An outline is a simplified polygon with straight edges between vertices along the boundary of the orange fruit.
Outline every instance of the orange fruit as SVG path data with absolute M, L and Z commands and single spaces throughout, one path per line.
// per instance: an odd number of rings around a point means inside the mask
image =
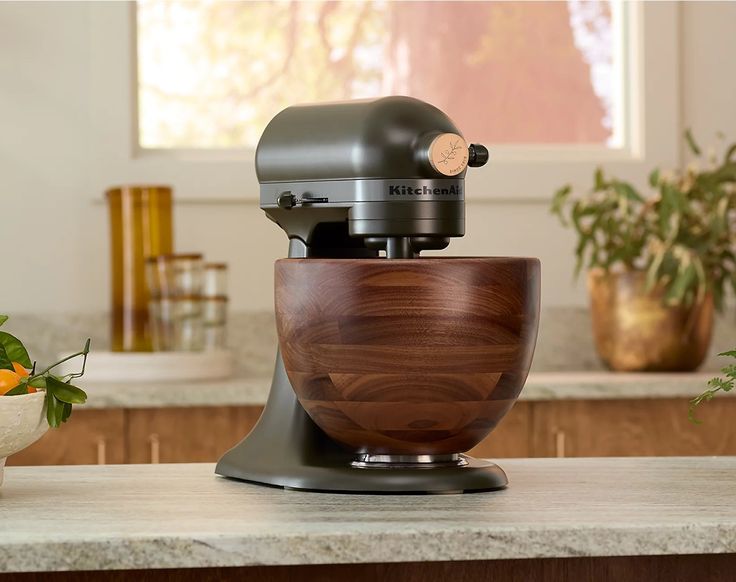
M 21 377 L 28 377 L 29 373 L 27 369 L 23 367 L 20 363 L 16 362 L 12 362 L 13 367 L 16 373 Z M 33 393 L 37 392 L 36 388 L 32 387 L 33 386 L 28 386 L 28 393 Z
M 5 369 L 0 369 L 0 395 L 4 395 L 4 394 L 17 386 L 20 382 L 21 376 L 14 371 L 9 370 Z
M 22 377 L 26 377 L 30 374 L 29 373 L 20 363 L 16 362 L 12 362 L 13 367 L 15 372 L 20 376 Z
M 14 370 L 0 369 L 0 397 L 19 385 L 21 377 L 28 377 L 29 373 L 19 362 L 12 362 Z M 28 393 L 34 393 L 38 391 L 34 388 L 28 385 Z

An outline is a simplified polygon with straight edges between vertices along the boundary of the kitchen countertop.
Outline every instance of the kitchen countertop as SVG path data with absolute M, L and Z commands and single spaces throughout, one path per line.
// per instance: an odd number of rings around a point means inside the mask
M 340 495 L 299 492 L 257 486 L 216 477 L 210 464 L 37 467 L 8 467 L 0 497 L 0 572 L 358 563 L 420 561 L 519 559 L 553 557 L 712 554 L 736 552 L 736 457 L 693 457 L 689 458 L 507 459 L 502 462 L 512 485 L 504 491 L 463 495 L 411 496 Z
M 609 399 L 693 397 L 703 391 L 707 381 L 715 373 L 651 373 L 573 372 L 532 372 L 529 377 L 519 400 L 526 401 L 569 399 Z M 90 398 L 84 408 L 138 408 L 264 405 L 272 382 L 270 377 L 242 377 L 224 381 L 203 382 L 149 383 L 90 383 L 80 379 L 78 384 L 88 392 Z

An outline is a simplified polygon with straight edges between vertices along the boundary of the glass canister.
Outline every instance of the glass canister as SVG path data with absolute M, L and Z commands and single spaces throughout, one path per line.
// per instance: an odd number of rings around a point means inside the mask
M 151 299 L 150 305 L 154 351 L 201 351 L 204 347 L 204 334 L 205 330 L 202 311 L 203 305 L 201 296 L 189 296 L 184 295 Z
M 204 345 L 206 350 L 226 349 L 227 306 L 228 302 L 227 291 L 227 265 L 223 263 L 205 263 L 204 268 L 204 292 L 203 303 L 204 325 Z
M 204 349 L 211 350 L 226 349 L 226 334 L 227 312 L 228 297 L 223 295 L 217 295 L 215 296 L 206 296 L 202 298 L 203 308 L 204 334 Z
M 146 258 L 147 279 L 150 295 L 152 299 L 177 297 L 186 295 L 190 296 L 202 294 L 204 275 L 204 264 L 202 254 L 196 253 L 163 254 Z
M 210 297 L 222 296 L 227 294 L 227 277 L 228 273 L 227 264 L 223 263 L 204 263 L 204 284 L 203 295 Z
M 111 245 L 112 302 L 111 309 L 112 329 L 111 346 L 112 351 L 148 351 L 152 350 L 149 311 L 149 296 L 145 270 L 145 259 L 150 256 L 171 253 L 173 247 L 172 224 L 172 188 L 164 186 L 123 186 L 109 189 L 106 193 L 110 219 Z
M 167 254 L 150 257 L 146 259 L 147 276 L 150 298 L 149 306 L 151 317 L 153 344 L 154 351 L 199 351 L 203 349 L 203 335 L 204 325 L 202 314 L 203 256 L 197 253 L 187 254 Z

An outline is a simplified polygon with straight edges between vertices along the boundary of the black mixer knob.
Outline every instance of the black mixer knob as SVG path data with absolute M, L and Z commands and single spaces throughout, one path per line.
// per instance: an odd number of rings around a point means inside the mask
M 484 165 L 488 162 L 489 158 L 489 153 L 488 149 L 484 146 L 480 144 L 470 144 L 469 148 L 469 154 L 468 165 L 472 167 L 480 167 Z
M 276 201 L 279 208 L 285 209 L 289 209 L 293 208 L 296 204 L 296 197 L 289 191 L 284 191 L 278 195 Z

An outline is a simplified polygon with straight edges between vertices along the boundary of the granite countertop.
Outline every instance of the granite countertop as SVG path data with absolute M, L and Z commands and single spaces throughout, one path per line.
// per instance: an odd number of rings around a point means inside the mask
M 463 495 L 395 496 L 319 494 L 262 487 L 215 477 L 212 464 L 27 467 L 7 467 L 5 484 L 0 493 L 0 572 L 121 569 L 421 561 L 513 559 L 557 557 L 736 553 L 736 457 L 693 457 L 689 458 L 509 459 L 502 461 L 512 484 L 504 491 Z
M 567 399 L 619 399 L 642 398 L 691 398 L 700 393 L 713 373 L 630 374 L 605 372 L 532 372 L 529 377 L 519 400 L 533 401 Z M 78 384 L 90 394 L 85 408 L 146 408 L 196 406 L 240 406 L 265 404 L 271 384 L 271 376 L 250 377 L 246 376 L 223 381 L 189 383 L 185 382 L 167 383 L 89 383 L 81 379 Z

